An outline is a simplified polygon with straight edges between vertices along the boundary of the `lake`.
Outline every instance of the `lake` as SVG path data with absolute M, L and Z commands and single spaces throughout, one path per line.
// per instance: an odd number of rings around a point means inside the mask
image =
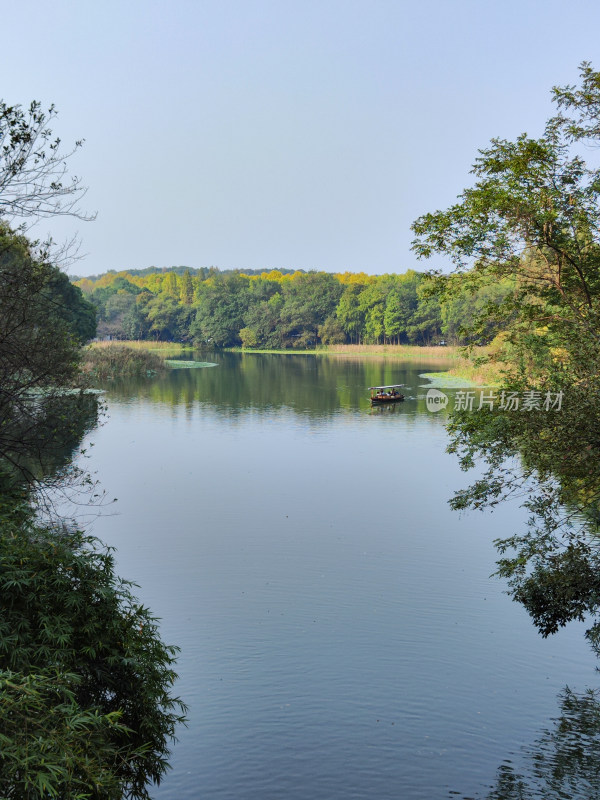
M 139 584 L 138 596 L 159 617 L 164 640 L 180 646 L 178 692 L 189 705 L 189 722 L 174 748 L 171 773 L 152 796 L 182 800 L 347 800 L 351 798 L 426 800 L 488 796 L 500 770 L 524 769 L 537 740 L 559 714 L 559 695 L 566 685 L 577 692 L 597 685 L 596 662 L 578 623 L 547 639 L 540 638 L 523 608 L 510 600 L 501 580 L 489 577 L 495 566 L 493 539 L 521 529 L 526 514 L 509 503 L 494 512 L 459 514 L 448 509 L 448 498 L 471 479 L 446 452 L 445 415 L 427 412 L 421 373 L 436 371 L 431 362 L 407 363 L 392 359 L 222 353 L 196 356 L 217 363 L 213 368 L 172 370 L 165 378 L 118 384 L 107 391 L 108 421 L 86 439 L 95 444 L 86 463 L 116 503 L 93 521 L 92 531 L 116 549 L 117 573 Z M 391 408 L 369 409 L 368 385 L 406 383 L 406 401 Z

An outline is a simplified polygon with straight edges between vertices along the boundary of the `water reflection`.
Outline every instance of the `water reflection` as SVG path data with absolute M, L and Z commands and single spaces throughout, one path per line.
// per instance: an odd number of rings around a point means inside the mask
M 83 437 L 98 425 L 100 400 L 96 394 L 86 393 L 59 393 L 50 395 L 38 403 L 33 414 L 17 421 L 10 432 L 17 444 L 17 455 L 13 457 L 13 462 L 28 480 L 51 482 L 58 482 L 65 479 L 65 472 L 70 470 L 71 463 L 76 454 Z
M 406 402 L 389 407 L 373 409 L 371 413 L 385 416 L 426 411 L 420 374 L 431 369 L 431 362 L 404 362 L 394 359 L 357 359 L 327 356 L 224 353 L 202 353 L 202 360 L 215 362 L 219 366 L 202 369 L 174 369 L 163 378 L 151 380 L 130 379 L 112 383 L 107 387 L 112 397 L 134 400 L 145 399 L 175 407 L 205 404 L 222 414 L 237 413 L 249 409 L 266 414 L 283 407 L 311 417 L 324 417 L 343 411 L 369 411 L 370 405 L 368 386 L 376 384 L 402 383 L 406 385 Z
M 190 704 L 190 723 L 175 750 L 171 775 L 154 797 L 223 800 L 304 800 L 308 797 L 426 800 L 451 796 L 542 799 L 514 742 L 533 740 L 540 725 L 555 712 L 555 697 L 563 685 L 586 686 L 593 674 L 592 655 L 576 629 L 545 640 L 538 636 L 521 606 L 507 601 L 501 582 L 488 579 L 495 558 L 491 541 L 525 522 L 517 507 L 500 509 L 492 516 L 454 514 L 446 501 L 465 480 L 454 458 L 446 454 L 445 412 L 428 413 L 420 373 L 432 371 L 430 364 L 389 360 L 203 353 L 201 359 L 220 363 L 215 368 L 173 371 L 163 379 L 110 386 L 110 422 L 98 433 L 93 462 L 111 494 L 119 496 L 119 516 L 99 518 L 95 532 L 117 549 L 121 573 L 141 584 L 142 599 L 162 618 L 165 638 L 181 645 L 181 693 Z M 368 385 L 407 383 L 407 402 L 370 410 Z M 491 788 L 498 762 L 505 753 L 514 760 L 503 764 Z
M 494 541 L 499 554 L 496 575 L 506 580 L 507 593 L 526 610 L 542 638 L 559 636 L 562 629 L 575 625 L 584 632 L 596 656 L 600 655 L 600 552 L 598 547 L 599 523 L 600 474 L 597 455 L 598 431 L 598 393 L 583 380 L 566 391 L 560 413 L 548 413 L 541 407 L 525 414 L 486 410 L 455 413 L 450 423 L 451 451 L 459 454 L 464 468 L 479 463 L 480 473 L 471 486 L 456 493 L 452 502 L 456 509 L 497 507 L 500 502 L 514 497 L 529 514 L 524 524 L 508 528 Z M 579 694 L 567 688 L 559 695 L 560 715 L 523 754 L 524 768 L 516 767 L 512 761 L 505 761 L 500 767 L 488 800 L 546 800 L 600 797 L 600 717 L 597 690 Z
M 559 695 L 560 715 L 552 721 L 552 726 L 545 729 L 532 745 L 523 748 L 521 752 L 512 754 L 498 769 L 495 782 L 489 793 L 485 795 L 486 800 L 589 800 L 600 797 L 600 691 L 591 689 L 578 693 L 566 687 Z M 458 792 L 450 792 L 455 797 Z M 470 800 L 465 795 L 462 800 Z

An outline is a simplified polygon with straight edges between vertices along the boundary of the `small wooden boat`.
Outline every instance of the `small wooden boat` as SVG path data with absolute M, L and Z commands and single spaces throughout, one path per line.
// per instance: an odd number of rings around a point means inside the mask
M 387 403 L 393 403 L 403 401 L 405 398 L 401 392 L 397 391 L 405 385 L 399 384 L 397 385 L 381 386 L 369 387 L 371 394 L 370 400 L 372 405 L 377 405 Z

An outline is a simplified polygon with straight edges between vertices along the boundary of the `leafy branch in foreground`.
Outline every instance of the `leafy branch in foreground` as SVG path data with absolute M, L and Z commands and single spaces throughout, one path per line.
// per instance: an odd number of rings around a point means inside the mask
M 536 139 L 523 134 L 514 142 L 497 139 L 479 153 L 472 171 L 476 180 L 449 209 L 422 216 L 414 224 L 416 253 L 425 258 L 437 253 L 449 256 L 456 266 L 457 278 L 434 275 L 432 287 L 443 300 L 457 292 L 505 282 L 513 289 L 498 305 L 485 307 L 473 326 L 476 333 L 492 319 L 503 323 L 503 332 L 494 351 L 503 371 L 505 390 L 563 392 L 562 410 L 455 412 L 450 422 L 451 450 L 459 455 L 463 469 L 483 464 L 483 474 L 472 486 L 457 494 L 451 504 L 458 509 L 491 507 L 508 498 L 518 498 L 530 515 L 525 531 L 495 542 L 500 552 L 499 574 L 508 579 L 511 596 L 524 604 L 542 634 L 547 636 L 572 619 L 592 618 L 587 637 L 600 653 L 600 394 L 600 169 L 583 161 L 581 144 L 598 144 L 600 135 L 600 75 L 586 62 L 580 66 L 581 86 L 553 90 L 560 113 L 548 120 L 542 136 Z
M 62 150 L 60 138 L 54 137 L 50 125 L 58 115 L 54 105 L 44 110 L 39 102 L 33 101 L 26 110 L 19 105 L 11 106 L 0 100 L 0 217 L 7 219 L 21 218 L 36 219 L 44 217 L 69 215 L 84 220 L 92 220 L 96 216 L 85 212 L 78 205 L 88 191 L 78 176 L 69 176 L 67 162 L 82 145 L 83 141 L 77 141 L 71 149 Z
M 148 782 L 160 782 L 168 767 L 169 743 L 174 737 L 177 724 L 183 722 L 184 704 L 172 694 L 176 649 L 161 642 L 156 619 L 132 595 L 132 584 L 114 576 L 112 555 L 93 538 L 76 531 L 67 533 L 36 526 L 23 506 L 20 520 L 5 518 L 0 543 L 0 605 L 2 609 L 0 625 L 0 796 L 5 798 L 88 797 L 98 800 L 113 800 L 124 797 L 149 800 Z
M 413 247 L 418 256 L 427 258 L 436 253 L 448 255 L 463 279 L 457 282 L 437 275 L 436 287 L 443 300 L 468 286 L 473 290 L 507 280 L 514 289 L 500 305 L 484 309 L 480 319 L 487 321 L 493 316 L 504 323 L 505 336 L 513 351 L 505 359 L 514 372 L 525 372 L 519 360 L 526 364 L 530 380 L 534 369 L 544 376 L 560 370 L 560 361 L 575 365 L 578 347 L 584 339 L 588 356 L 591 348 L 598 364 L 598 331 L 600 319 L 600 170 L 583 162 L 579 141 L 574 141 L 574 121 L 561 113 L 547 121 L 543 135 L 536 139 L 523 134 L 514 142 L 497 139 L 479 153 L 472 170 L 475 185 L 464 190 L 450 209 L 423 215 L 412 225 L 416 236 Z M 555 92 L 563 109 L 574 111 L 581 137 L 593 136 L 598 129 L 598 119 L 584 116 L 600 109 L 600 87 L 597 74 L 585 63 L 581 69 L 584 83 L 592 84 L 591 74 L 595 75 L 595 105 L 588 96 L 584 106 L 577 92 Z M 579 363 L 585 374 L 586 364 Z M 587 118 L 587 127 L 580 122 Z

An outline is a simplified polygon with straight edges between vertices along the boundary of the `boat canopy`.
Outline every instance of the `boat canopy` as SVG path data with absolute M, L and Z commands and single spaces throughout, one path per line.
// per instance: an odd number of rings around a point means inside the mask
M 404 384 L 395 384 L 397 385 L 377 386 L 368 387 L 369 389 L 370 390 L 380 390 L 385 389 L 400 388 L 404 386 Z

